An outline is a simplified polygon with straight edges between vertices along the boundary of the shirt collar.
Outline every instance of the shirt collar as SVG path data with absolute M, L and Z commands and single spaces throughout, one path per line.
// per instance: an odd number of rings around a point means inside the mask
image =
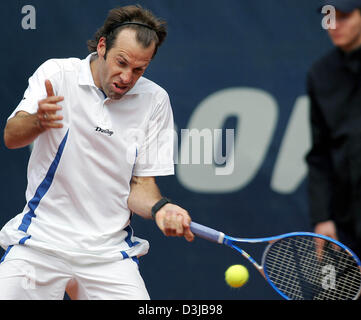
M 361 46 L 349 52 L 346 52 L 342 50 L 340 51 L 342 52 L 344 57 L 347 59 L 354 59 L 360 57 L 361 53 Z
M 95 57 L 96 53 L 90 53 L 85 59 L 81 61 L 81 65 L 79 74 L 78 81 L 79 85 L 86 85 L 96 87 L 91 70 L 90 65 L 90 63 L 94 57 Z
M 347 69 L 353 73 L 359 73 L 361 70 L 361 47 L 360 47 L 350 52 L 347 53 L 342 51 L 341 54 L 343 58 L 344 64 Z

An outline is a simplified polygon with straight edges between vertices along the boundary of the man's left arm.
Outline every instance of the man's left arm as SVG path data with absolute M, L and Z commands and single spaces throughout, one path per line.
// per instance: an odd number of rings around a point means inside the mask
M 131 211 L 140 216 L 146 219 L 152 219 L 152 215 L 151 210 L 156 203 L 162 199 L 162 196 L 156 182 L 154 177 L 137 177 L 133 176 L 130 186 L 130 194 L 128 200 L 128 206 Z M 187 211 L 177 205 L 170 203 L 168 203 L 160 208 L 155 215 L 155 220 L 157 225 L 164 235 L 169 236 L 176 236 L 180 237 L 184 236 L 187 241 L 194 241 L 194 236 L 190 229 L 190 225 L 191 219 Z

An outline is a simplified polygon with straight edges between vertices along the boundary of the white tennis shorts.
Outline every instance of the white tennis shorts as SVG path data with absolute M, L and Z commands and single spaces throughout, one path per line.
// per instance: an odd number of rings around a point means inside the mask
M 142 278 L 139 271 L 138 264 L 131 259 L 127 259 L 113 262 L 102 263 L 98 263 L 87 265 L 76 264 L 22 245 L 16 245 L 8 252 L 0 266 L 0 300 L 63 300 L 66 291 L 71 299 L 78 300 L 149 300 L 149 296 Z

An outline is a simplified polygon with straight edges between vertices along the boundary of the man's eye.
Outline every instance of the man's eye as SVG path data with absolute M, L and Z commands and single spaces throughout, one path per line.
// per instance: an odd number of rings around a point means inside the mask
M 119 65 L 124 66 L 125 64 L 125 62 L 124 61 L 120 61 L 119 59 L 118 63 Z

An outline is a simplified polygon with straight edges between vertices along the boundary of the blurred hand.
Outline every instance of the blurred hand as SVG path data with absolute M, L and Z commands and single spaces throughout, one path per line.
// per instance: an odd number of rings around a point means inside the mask
M 190 225 L 191 219 L 187 211 L 176 205 L 169 203 L 162 207 L 157 213 L 155 218 L 157 225 L 164 235 L 169 236 L 185 237 L 186 240 L 190 242 L 194 240 L 194 236 L 190 229 Z
M 314 233 L 315 231 L 315 233 L 323 235 L 333 239 L 338 240 L 337 233 L 336 225 L 333 221 L 329 220 L 329 221 L 318 223 L 315 227 Z M 316 238 L 316 254 L 319 261 L 322 261 L 323 256 L 322 252 L 326 241 L 319 238 Z
M 319 223 L 315 226 L 315 233 L 324 235 L 325 236 L 338 240 L 337 233 L 337 231 L 335 223 L 331 220 L 328 221 Z

